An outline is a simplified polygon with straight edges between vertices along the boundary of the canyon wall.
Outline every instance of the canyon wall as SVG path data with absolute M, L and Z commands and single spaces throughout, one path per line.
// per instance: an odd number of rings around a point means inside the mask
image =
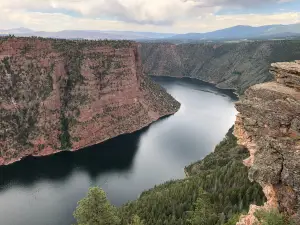
M 142 59 L 145 74 L 152 75 L 160 75 L 180 77 L 188 77 L 197 78 L 201 80 L 216 84 L 219 88 L 227 88 L 236 89 L 238 93 L 243 93 L 249 87 L 255 84 L 262 83 L 273 79 L 269 72 L 269 65 L 274 62 L 283 61 L 290 61 L 300 59 L 300 41 L 248 41 L 250 42 L 228 43 L 204 43 L 182 44 L 158 43 L 142 43 Z
M 96 144 L 121 134 L 133 132 L 146 126 L 163 116 L 175 113 L 181 105 L 163 89 L 142 74 L 140 51 L 140 45 L 136 43 L 127 41 L 73 41 L 52 39 L 1 37 L 0 42 L 0 165 L 10 164 L 29 155 L 38 156 L 49 155 L 64 150 L 76 150 Z
M 273 63 L 270 71 L 275 77 L 276 81 L 256 85 L 251 87 L 246 91 L 244 96 L 236 103 L 236 107 L 239 112 L 235 125 L 235 134 L 239 140 L 239 144 L 246 146 L 249 151 L 251 156 L 243 162 L 249 168 L 249 177 L 251 181 L 257 182 L 261 185 L 268 200 L 264 207 L 265 209 L 276 208 L 292 217 L 296 220 L 296 224 L 300 224 L 300 61 L 286 63 Z M 253 213 L 258 207 L 252 205 L 249 215 L 242 217 L 239 225 L 245 225 L 254 224 L 255 220 Z

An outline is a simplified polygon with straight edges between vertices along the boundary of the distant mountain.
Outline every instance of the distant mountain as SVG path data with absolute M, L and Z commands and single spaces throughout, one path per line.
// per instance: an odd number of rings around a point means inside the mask
M 287 25 L 271 25 L 256 27 L 241 25 L 205 33 L 190 33 L 182 34 L 166 33 L 146 32 L 124 31 L 111 31 L 89 30 L 64 30 L 56 32 L 35 31 L 25 28 L 21 28 L 6 30 L 0 30 L 0 34 L 13 34 L 17 36 L 35 36 L 56 38 L 69 39 L 113 39 L 117 40 L 124 39 L 144 42 L 145 41 L 153 42 L 160 41 L 170 41 L 172 42 L 177 41 L 181 42 L 202 41 L 226 41 L 230 40 L 253 39 L 275 39 L 300 38 L 300 23 Z
M 269 35 L 271 38 L 291 36 L 296 36 L 300 35 L 300 22 L 299 24 L 285 25 L 271 25 L 258 27 L 246 26 L 241 25 L 223 29 L 211 32 L 203 33 L 192 33 L 182 34 L 176 35 L 168 39 L 187 40 L 221 40 L 240 39 L 263 38 L 268 38 Z
M 281 25 L 273 26 L 264 33 L 264 35 L 273 35 L 287 33 L 295 33 L 299 34 L 300 32 L 300 23 L 295 23 L 297 24 L 285 25 Z
M 269 73 L 270 63 L 277 62 L 293 61 L 300 58 L 300 41 L 283 40 L 283 41 L 268 40 L 266 41 L 244 41 L 246 42 L 233 41 L 230 43 L 225 42 L 215 43 L 217 42 L 204 44 L 200 43 L 188 44 L 154 43 L 141 43 L 141 53 L 144 73 L 149 75 L 164 76 L 186 77 L 197 78 L 203 81 L 214 83 L 217 87 L 226 89 L 229 88 L 236 89 L 240 95 L 249 87 L 255 84 L 265 82 L 275 78 Z
M 142 39 L 140 40 L 149 39 L 155 39 L 168 38 L 173 36 L 177 34 L 171 33 L 165 33 L 145 32 L 123 31 L 108 31 L 86 30 L 65 30 L 56 32 L 34 31 L 24 28 L 17 28 L 19 29 L 0 30 L 0 34 L 13 34 L 17 36 L 32 36 L 49 37 L 53 38 L 72 39 L 115 39 L 117 40 L 122 39 L 135 40 Z
M 191 33 L 176 35 L 171 38 L 174 39 L 223 39 L 234 38 L 234 39 L 238 38 L 242 38 L 251 36 L 255 36 L 259 35 L 263 32 L 271 28 L 273 26 L 269 26 L 259 27 L 258 28 L 249 26 L 233 26 L 235 27 L 226 28 L 224 29 L 211 32 L 203 33 Z
M 1 30 L 0 28 L 0 34 L 18 34 L 29 33 L 34 32 L 33 30 L 26 28 L 21 27 L 19 28 L 14 29 L 10 29 L 4 30 L 5 29 Z

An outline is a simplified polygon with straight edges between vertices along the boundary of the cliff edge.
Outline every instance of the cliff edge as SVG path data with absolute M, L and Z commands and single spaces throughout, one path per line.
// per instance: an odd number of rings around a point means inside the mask
M 282 212 L 290 216 L 296 220 L 296 224 L 300 224 L 300 60 L 293 62 L 272 63 L 270 71 L 275 77 L 276 81 L 267 83 L 260 84 L 250 87 L 240 101 L 236 103 L 236 107 L 239 112 L 235 125 L 235 134 L 238 139 L 240 144 L 247 147 L 251 156 L 243 162 L 249 168 L 249 179 L 259 183 L 263 188 L 267 201 L 264 206 L 264 209 L 277 208 Z M 243 225 L 254 224 L 256 219 L 252 214 L 260 207 L 252 206 L 248 216 L 243 216 L 238 224 Z
M 212 43 L 186 43 L 182 44 L 160 43 L 142 43 L 142 61 L 145 74 L 161 76 L 189 77 L 198 79 L 215 84 L 218 87 L 224 89 L 235 89 L 239 94 L 243 94 L 246 89 L 256 84 L 271 81 L 273 78 L 269 71 L 270 64 L 274 62 L 287 61 L 292 61 L 300 58 L 300 41 L 285 40 L 277 41 L 257 41 L 235 42 L 230 43 L 226 42 Z
M 63 150 L 76 150 L 99 143 L 121 134 L 133 132 L 146 126 L 163 116 L 175 113 L 181 105 L 159 86 L 143 75 L 139 50 L 141 46 L 135 42 L 125 41 L 76 41 L 52 39 L 1 37 L 0 42 L 0 165 L 6 165 L 19 160 L 29 155 L 38 156 L 50 155 Z

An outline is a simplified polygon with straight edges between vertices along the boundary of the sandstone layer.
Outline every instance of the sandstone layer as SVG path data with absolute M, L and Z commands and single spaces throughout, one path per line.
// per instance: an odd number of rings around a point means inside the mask
M 300 75 L 300 61 L 286 63 L 274 63 L 271 67 L 270 72 L 275 75 L 276 81 L 267 83 L 260 84 L 250 87 L 240 101 L 236 103 L 236 107 L 239 112 L 235 125 L 235 134 L 239 140 L 239 144 L 246 146 L 249 151 L 251 156 L 243 162 L 249 168 L 249 176 L 250 180 L 257 182 L 261 185 L 268 200 L 263 208 L 278 208 L 279 211 L 287 214 L 295 219 L 297 224 L 300 224 L 300 91 L 299 87 Z M 239 224 L 253 224 L 254 219 L 253 214 L 257 207 L 251 206 L 250 214 L 242 218 Z
M 163 89 L 142 74 L 139 44 L 127 41 L 72 41 L 52 39 L 1 37 L 0 42 L 0 165 L 6 165 L 19 160 L 29 155 L 38 156 L 49 155 L 64 150 L 77 150 L 103 141 L 121 134 L 133 132 L 146 126 L 163 116 L 175 113 L 181 105 Z
M 300 41 L 289 41 L 255 41 L 228 43 L 223 42 L 215 43 L 190 43 L 182 44 L 160 43 L 142 43 L 142 57 L 144 72 L 149 75 L 163 76 L 188 77 L 195 78 L 215 84 L 220 88 L 225 88 L 236 89 L 239 94 L 243 93 L 250 86 L 260 83 L 271 81 L 273 78 L 269 71 L 269 67 L 271 63 L 282 61 L 290 61 L 300 59 Z

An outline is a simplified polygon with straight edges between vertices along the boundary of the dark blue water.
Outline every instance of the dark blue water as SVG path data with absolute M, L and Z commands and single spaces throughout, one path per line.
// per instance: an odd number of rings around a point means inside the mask
M 236 111 L 233 104 L 235 98 L 231 91 L 220 90 L 204 82 L 188 79 L 164 78 L 153 78 L 159 83 L 182 104 L 179 112 L 172 116 L 160 120 L 149 127 L 135 133 L 118 137 L 101 144 L 74 153 L 66 152 L 48 157 L 40 158 L 28 158 L 22 161 L 6 167 L 0 167 L 0 225 L 68 225 L 75 223 L 72 214 L 76 206 L 77 201 L 84 197 L 89 187 L 97 185 L 102 187 L 107 193 L 109 200 L 114 204 L 119 206 L 130 200 L 136 199 L 142 191 L 171 179 L 184 177 L 183 167 L 204 157 L 213 150 L 214 146 L 221 140 L 234 122 Z

